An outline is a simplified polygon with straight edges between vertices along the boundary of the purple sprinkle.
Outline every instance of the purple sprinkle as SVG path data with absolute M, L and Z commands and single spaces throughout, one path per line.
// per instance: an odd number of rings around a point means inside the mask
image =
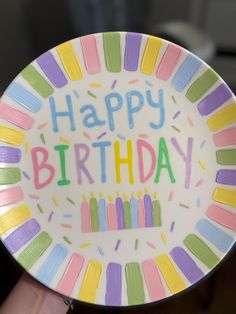
M 52 211 L 49 216 L 48 218 L 48 222 L 51 222 L 54 212 Z
M 181 112 L 182 111 L 177 111 L 174 115 L 172 119 L 174 120 L 178 117 Z
M 172 222 L 170 229 L 170 232 L 173 232 L 175 224 L 175 222 Z
M 26 179 L 30 180 L 30 178 L 28 174 L 24 171 L 22 171 L 22 173 Z
M 115 249 L 115 251 L 117 251 L 119 247 L 121 240 L 119 239 L 116 244 Z
M 99 139 L 107 134 L 107 132 L 104 132 L 98 136 L 97 139 Z
M 118 80 L 114 80 L 112 84 L 111 89 L 114 89 L 116 85 L 117 81 Z

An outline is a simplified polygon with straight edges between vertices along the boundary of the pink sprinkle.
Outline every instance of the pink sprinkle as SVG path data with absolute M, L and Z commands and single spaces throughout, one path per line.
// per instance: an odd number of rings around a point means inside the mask
M 171 191 L 168 198 L 168 201 L 172 201 L 174 197 L 174 193 L 175 192 Z
M 190 126 L 194 126 L 192 119 L 189 117 L 187 119 L 190 125 Z
M 65 223 L 61 224 L 62 227 L 67 228 L 72 228 L 72 225 L 68 224 L 63 224 Z
M 48 122 L 44 123 L 38 126 L 39 131 L 40 130 L 44 128 L 46 126 L 47 126 L 48 123 L 46 123 Z
M 156 249 L 156 246 L 152 243 L 148 241 L 146 243 L 150 248 L 155 249 Z
M 37 195 L 31 194 L 27 195 L 32 199 L 39 200 L 40 199 Z
M 147 138 L 150 137 L 146 134 L 139 134 L 138 136 L 142 138 Z
M 204 181 L 205 180 L 201 179 L 198 181 L 197 182 L 195 185 L 195 187 L 197 187 L 201 186 L 204 182 Z
M 111 86 L 111 89 L 114 89 L 116 85 L 117 81 L 118 80 L 114 80 Z
M 133 84 L 138 82 L 140 80 L 136 79 L 135 79 L 130 81 L 129 80 L 128 84 Z
M 83 134 L 87 139 L 91 140 L 91 139 L 90 135 L 86 132 L 83 132 Z
M 48 222 L 51 222 L 54 212 L 52 211 L 49 216 L 48 218 Z
M 182 111 L 177 111 L 174 115 L 172 119 L 174 120 L 178 117 L 181 112 Z

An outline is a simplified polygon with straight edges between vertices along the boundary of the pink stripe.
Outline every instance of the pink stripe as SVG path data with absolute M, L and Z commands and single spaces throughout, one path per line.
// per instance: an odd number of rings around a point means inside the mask
M 152 260 L 146 260 L 142 262 L 142 267 L 146 284 L 147 286 L 151 302 L 152 301 L 156 301 L 165 298 L 166 294 L 160 277 L 159 273 L 154 261 Z
M 182 53 L 182 49 L 178 46 L 174 44 L 169 44 L 159 65 L 156 73 L 158 78 L 162 80 L 168 80 L 170 77 L 172 73 L 180 58 Z
M 221 225 L 234 231 L 236 231 L 236 215 L 228 210 L 216 205 L 213 204 L 209 206 L 206 212 L 206 215 L 214 221 Z
M 232 128 L 230 128 L 219 132 L 213 135 L 213 139 L 216 146 L 222 146 L 235 145 L 236 143 L 236 127 Z
M 57 291 L 65 295 L 70 296 L 81 271 L 84 261 L 84 257 L 76 253 L 74 253 L 71 258 L 61 279 L 57 287 Z
M 90 232 L 92 231 L 91 222 L 91 217 L 90 210 L 88 202 L 84 201 L 85 202 L 82 202 L 81 208 L 82 224 L 82 232 Z
M 115 204 L 109 203 L 107 206 L 107 212 L 108 226 L 108 230 L 117 230 L 118 228 L 117 213 Z
M 34 119 L 29 115 L 23 112 L 13 108 L 2 102 L 0 102 L 0 118 L 9 122 L 21 128 L 26 130 L 31 129 L 34 123 Z
M 24 197 L 24 195 L 22 189 L 19 187 L 15 187 L 6 189 L 0 191 L 0 206 L 4 206 L 16 203 L 16 202 L 21 201 Z
M 144 203 L 143 199 L 138 199 L 138 208 L 139 224 L 140 228 L 145 228 L 145 212 Z
M 85 64 L 87 71 L 89 74 L 93 74 L 100 73 L 101 69 L 100 67 L 100 63 L 98 54 L 96 40 L 95 36 L 91 35 L 89 35 L 81 38 L 81 43 L 84 59 Z

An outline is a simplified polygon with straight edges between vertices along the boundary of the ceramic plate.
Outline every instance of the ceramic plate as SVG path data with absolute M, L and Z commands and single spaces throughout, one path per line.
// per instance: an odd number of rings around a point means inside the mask
M 142 34 L 115 32 L 85 36 L 62 44 L 40 56 L 23 70 L 5 91 L 0 104 L 0 186 L 0 232 L 2 241 L 10 253 L 21 266 L 35 278 L 48 287 L 74 299 L 106 306 L 124 306 L 150 303 L 173 295 L 196 283 L 218 264 L 234 244 L 236 227 L 236 106 L 235 97 L 221 78 L 205 63 L 185 49 L 162 39 Z

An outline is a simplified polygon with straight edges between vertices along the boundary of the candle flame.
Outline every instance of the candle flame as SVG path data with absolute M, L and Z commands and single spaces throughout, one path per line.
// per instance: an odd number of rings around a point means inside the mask
M 158 199 L 158 193 L 156 192 L 155 191 L 153 195 L 154 199 Z
M 104 194 L 101 192 L 99 192 L 99 197 L 102 198 L 104 197 Z
M 140 190 L 138 193 L 138 198 L 141 199 L 142 197 L 142 192 Z
M 113 202 L 114 198 L 110 195 L 108 197 L 109 202 Z
M 87 201 L 88 199 L 86 195 L 82 195 L 82 197 L 83 201 Z
M 132 199 L 133 198 L 135 198 L 135 193 L 133 191 L 131 194 Z
M 96 196 L 94 194 L 94 192 L 90 192 L 91 197 L 92 197 Z
M 126 194 L 124 194 L 123 197 L 125 201 L 128 201 L 128 195 Z
M 147 195 L 148 193 L 148 189 L 146 187 L 144 190 Z

